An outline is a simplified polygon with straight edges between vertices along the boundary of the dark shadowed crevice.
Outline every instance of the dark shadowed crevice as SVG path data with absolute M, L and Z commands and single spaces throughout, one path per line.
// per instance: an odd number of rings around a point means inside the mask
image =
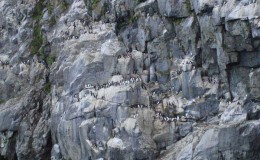
M 48 139 L 47 137 L 47 143 L 45 147 L 45 152 L 43 154 L 43 159 L 50 159 L 51 155 L 52 146 L 53 146 L 51 135 L 51 134 L 50 130 L 49 133 L 47 135 Z

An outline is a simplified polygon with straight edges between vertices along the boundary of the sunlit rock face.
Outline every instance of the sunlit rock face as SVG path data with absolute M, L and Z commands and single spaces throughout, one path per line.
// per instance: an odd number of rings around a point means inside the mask
M 253 160 L 260 159 L 260 86 L 260 0 L 214 0 L 79 0 L 1 0 L 0 6 L 0 159 L 19 160 L 128 160 L 157 160 L 242 159 Z

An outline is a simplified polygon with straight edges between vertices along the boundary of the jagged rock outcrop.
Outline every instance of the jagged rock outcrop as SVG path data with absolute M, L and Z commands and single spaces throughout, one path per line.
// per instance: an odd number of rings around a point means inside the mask
M 173 159 L 181 160 L 194 159 L 260 159 L 260 146 L 258 142 L 260 135 L 260 29 L 260 0 L 254 0 L 195 0 L 46 0 L 1 0 L 0 5 L 0 146 L 0 159 L 18 160 L 45 159 L 87 160 L 100 159 L 116 160 Z

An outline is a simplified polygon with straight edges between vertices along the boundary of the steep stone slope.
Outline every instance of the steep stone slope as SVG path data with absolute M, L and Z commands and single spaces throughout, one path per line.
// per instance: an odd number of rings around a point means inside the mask
M 260 159 L 260 67 L 260 0 L 254 0 L 60 0 L 0 0 L 0 154 L 0 159 L 38 160 L 42 159 L 91 160 L 95 159 L 122 160 L 148 160 L 159 159 L 163 160 L 212 159 L 244 159 L 251 160 Z

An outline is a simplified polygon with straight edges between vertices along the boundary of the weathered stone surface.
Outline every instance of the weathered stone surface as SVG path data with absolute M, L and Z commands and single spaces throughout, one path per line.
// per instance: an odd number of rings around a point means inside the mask
M 259 159 L 260 113 L 259 101 L 260 89 L 259 77 L 260 55 L 260 0 L 254 0 L 213 0 L 63 0 L 43 0 L 39 1 L 27 0 L 1 0 L 0 6 L 0 159 L 37 160 L 51 159 L 56 160 L 89 160 L 146 159 L 150 160 L 159 159 L 165 160 L 172 159 L 245 159 L 252 160 Z
M 206 132 L 201 130 L 199 132 L 196 132 L 191 135 L 186 137 L 180 141 L 182 144 L 177 143 L 171 151 L 165 155 L 159 158 L 160 159 L 209 159 L 227 159 L 233 157 L 237 157 L 244 158 L 246 157 L 250 159 L 259 158 L 260 154 L 256 151 L 251 150 L 251 148 L 259 148 L 259 145 L 256 143 L 252 144 L 252 140 L 255 140 L 250 136 L 254 136 L 259 134 L 259 121 L 252 121 L 244 124 L 236 125 L 225 126 L 212 129 L 208 129 Z
M 159 10 L 161 15 L 168 17 L 176 17 L 180 18 L 182 17 L 186 17 L 188 16 L 190 11 L 189 5 L 190 5 L 188 0 L 182 0 L 178 1 L 174 0 L 162 0 L 157 2 L 158 4 Z
M 251 68 L 251 72 L 249 73 L 250 83 L 250 91 L 251 95 L 252 95 L 257 99 L 259 99 L 260 97 L 259 98 L 260 92 L 260 86 L 259 81 L 260 75 L 260 71 L 259 69 L 253 70 Z

